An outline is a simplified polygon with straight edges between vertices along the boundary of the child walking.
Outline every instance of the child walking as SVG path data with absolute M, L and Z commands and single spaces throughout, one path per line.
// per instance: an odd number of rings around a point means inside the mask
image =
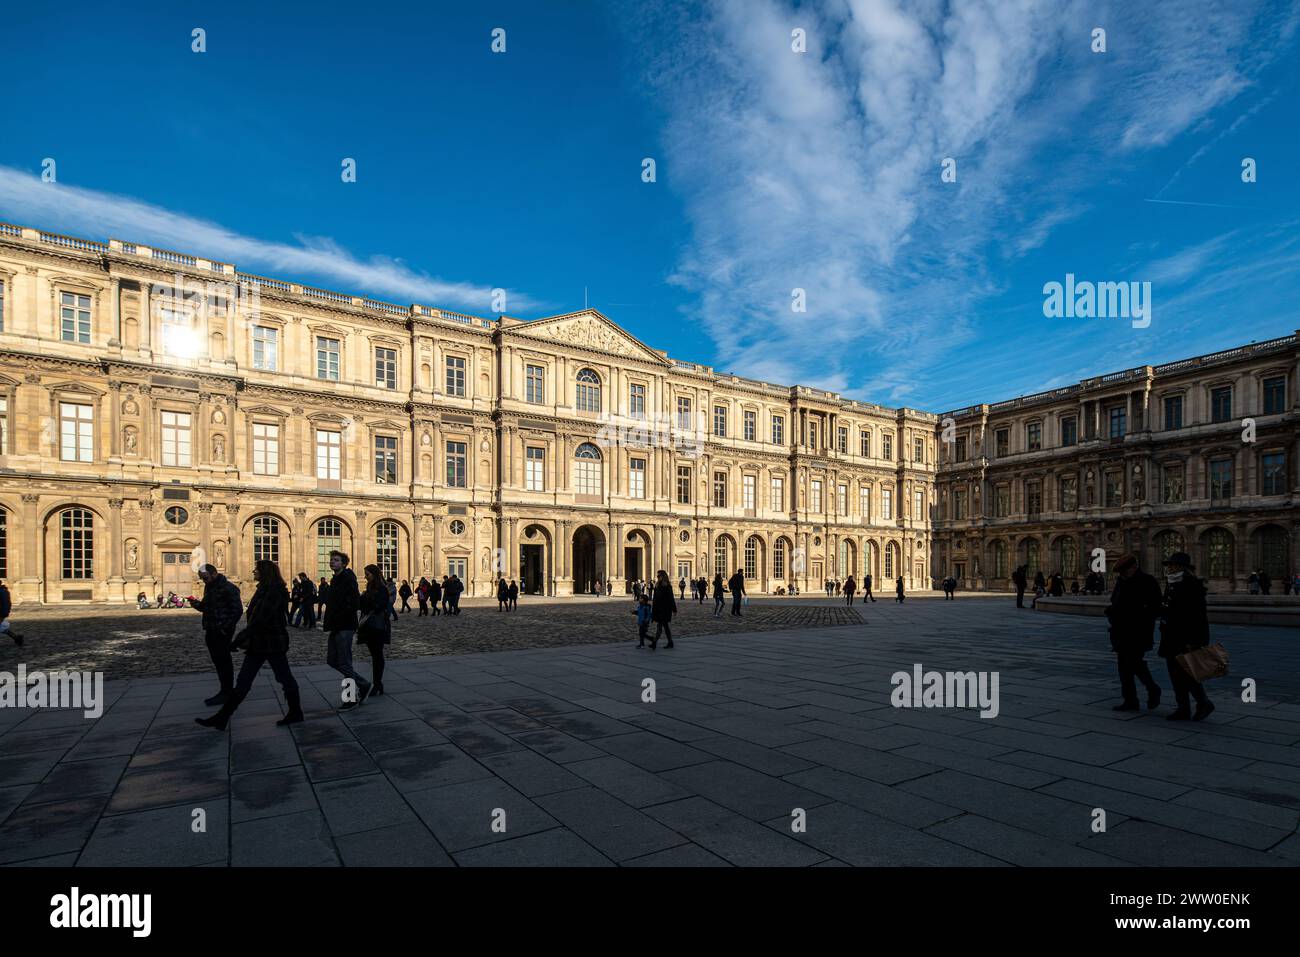
M 648 637 L 648 627 L 651 621 L 652 613 L 652 606 L 649 595 L 643 592 L 640 597 L 638 605 L 634 612 L 637 618 L 639 634 L 639 641 L 638 648 L 645 648 Z

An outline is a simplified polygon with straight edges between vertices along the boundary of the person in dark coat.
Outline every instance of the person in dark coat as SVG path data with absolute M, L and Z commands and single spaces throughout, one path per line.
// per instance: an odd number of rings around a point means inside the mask
M 360 597 L 358 608 L 361 618 L 357 632 L 357 641 L 366 646 L 372 658 L 372 673 L 371 694 L 382 695 L 384 691 L 382 680 L 385 668 L 384 647 L 391 642 L 391 622 L 388 612 L 390 607 L 388 587 L 377 565 L 369 564 L 363 570 L 366 586 Z
M 846 598 L 846 604 L 850 607 L 853 603 L 853 597 L 856 591 L 856 583 L 852 573 L 846 579 L 843 586 L 843 592 Z
M 417 617 L 428 616 L 428 607 L 430 591 L 430 583 L 427 577 L 421 577 L 416 587 L 415 593 L 417 598 L 419 609 Z
M 316 623 L 316 614 L 315 610 L 317 599 L 316 587 L 304 571 L 298 574 L 300 597 L 300 603 L 297 615 L 293 624 L 314 630 Z
M 1204 583 L 1192 574 L 1193 566 L 1187 553 L 1175 552 L 1165 560 L 1166 580 L 1161 617 L 1160 638 L 1157 654 L 1166 660 L 1177 704 L 1176 710 L 1168 716 L 1168 720 L 1202 720 L 1216 709 L 1201 684 L 1194 680 L 1177 660 L 1177 655 L 1209 645 L 1209 630 Z M 1190 697 L 1198 703 L 1194 715 L 1190 710 Z
M 245 655 L 235 687 L 218 712 L 207 718 L 195 718 L 197 724 L 221 730 L 226 728 L 230 718 L 248 693 L 263 664 L 269 663 L 284 692 L 288 709 L 277 725 L 283 726 L 304 721 L 298 685 L 290 669 L 287 656 L 289 644 L 286 616 L 288 595 L 285 584 L 275 563 L 265 560 L 255 562 L 254 575 L 257 586 L 247 610 L 247 625 L 234 639 L 229 647 L 245 649 Z
M 498 581 L 496 593 L 498 604 L 498 611 L 504 611 L 508 610 L 508 585 L 506 579 L 502 578 Z
M 896 581 L 896 601 L 899 603 L 903 603 L 905 598 L 903 578 L 899 576 Z
M 338 550 L 330 552 L 330 563 L 334 573 L 329 586 L 329 599 L 324 620 L 324 627 L 330 633 L 326 663 L 354 683 L 357 693 L 356 701 L 344 701 L 339 711 L 350 711 L 364 702 L 371 689 L 370 683 L 360 676 L 353 667 L 353 643 L 358 625 L 357 613 L 359 608 L 360 594 L 355 574 L 349 567 L 350 557 Z
M 714 607 L 713 618 L 720 617 L 723 608 L 725 604 L 725 589 L 723 579 L 720 572 L 715 575 L 713 582 L 713 589 Z
M 873 578 L 871 574 L 866 574 L 863 579 L 863 604 L 869 601 L 874 602 L 876 601 L 872 592 Z
M 301 583 L 299 578 L 295 576 L 291 581 L 290 586 L 290 601 L 286 616 L 287 623 L 292 624 L 301 606 L 302 598 Z
M 742 601 L 745 595 L 744 580 L 743 569 L 738 569 L 734 575 L 727 581 L 727 586 L 732 596 L 732 604 L 731 615 L 735 617 L 742 617 L 740 609 Z
M 681 578 L 679 581 L 680 598 L 684 601 L 685 599 L 685 590 L 686 582 L 684 578 Z
M 401 613 L 406 613 L 410 611 L 409 601 L 414 592 L 408 580 L 403 580 L 398 590 L 398 595 L 401 599 Z
M 1025 591 L 1028 583 L 1025 571 L 1024 566 L 1018 566 L 1012 574 L 1012 580 L 1016 594 L 1016 604 L 1018 608 L 1023 608 L 1023 600 Z
M 458 575 L 453 574 L 448 583 L 448 587 L 450 602 L 450 613 L 455 616 L 458 616 L 460 612 L 459 605 L 460 598 L 464 588 L 464 584 Z
M 701 576 L 698 582 L 699 589 L 698 594 L 697 604 L 701 604 L 708 597 L 709 589 L 709 583 L 706 576 Z
M 436 576 L 429 581 L 429 599 L 432 616 L 438 616 L 445 607 L 445 595 L 444 588 L 446 579 L 445 578 L 440 582 Z
M 512 610 L 517 610 L 517 603 L 519 592 L 519 587 L 516 581 L 512 579 L 509 584 L 508 593 L 509 608 Z
M 1153 633 L 1155 622 L 1161 611 L 1162 594 L 1158 581 L 1141 570 L 1135 554 L 1125 554 L 1115 564 L 1116 580 L 1106 612 L 1110 624 L 1109 633 L 1111 646 L 1116 655 L 1121 686 L 1122 702 L 1112 709 L 1119 711 L 1140 711 L 1135 679 L 1140 680 L 1147 691 L 1147 707 L 1154 710 L 1161 700 L 1161 689 L 1151 675 L 1143 655 L 1153 647 Z
M 22 647 L 25 639 L 19 634 L 13 631 L 8 623 L 8 619 L 12 610 L 12 599 L 9 591 L 4 582 L 0 579 L 0 630 L 8 633 L 17 647 Z
M 203 703 L 209 706 L 223 705 L 229 700 L 234 688 L 235 679 L 231 651 L 231 643 L 239 622 L 245 611 L 239 589 L 211 564 L 204 564 L 197 575 L 205 584 L 203 599 L 190 599 L 190 606 L 202 613 L 201 621 L 206 645 L 220 684 L 219 691 Z
M 667 636 L 666 650 L 674 647 L 669 623 L 677 611 L 671 580 L 663 569 L 657 573 L 652 602 L 651 620 L 656 623 L 656 633 L 649 646 L 654 651 L 662 634 Z
M 329 583 L 323 576 L 318 583 L 316 592 L 317 598 L 316 619 L 320 621 L 323 629 L 325 627 L 323 622 L 325 611 L 328 601 Z

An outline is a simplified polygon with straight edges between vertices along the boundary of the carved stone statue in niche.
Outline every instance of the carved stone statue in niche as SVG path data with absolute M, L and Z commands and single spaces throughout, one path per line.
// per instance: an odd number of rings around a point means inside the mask
M 217 424 L 224 424 L 225 420 L 224 412 L 219 407 L 213 411 L 211 418 L 212 423 Z
M 432 442 L 431 437 L 429 432 L 426 431 L 422 434 L 421 443 L 422 447 L 427 447 L 431 446 Z
M 138 454 L 138 430 L 133 426 L 126 426 L 123 431 L 123 445 L 125 454 L 134 455 Z
M 212 440 L 212 453 L 214 462 L 219 463 L 224 463 L 225 449 L 225 440 L 224 436 L 220 434 L 215 434 Z
M 481 566 L 481 570 L 485 572 L 489 570 L 490 562 L 490 550 L 486 547 L 482 548 Z
M 422 559 L 421 563 L 422 571 L 426 574 L 430 573 L 432 569 L 432 547 L 425 545 L 422 550 Z
M 139 546 L 135 539 L 127 539 L 125 555 L 126 567 L 129 571 L 133 571 L 137 569 L 139 561 Z
M 128 396 L 124 401 L 122 405 L 122 412 L 124 415 L 131 416 L 137 415 L 139 410 L 137 404 L 132 396 Z
M 219 569 L 224 569 L 225 565 L 225 546 L 223 541 L 216 541 L 213 547 L 213 564 Z

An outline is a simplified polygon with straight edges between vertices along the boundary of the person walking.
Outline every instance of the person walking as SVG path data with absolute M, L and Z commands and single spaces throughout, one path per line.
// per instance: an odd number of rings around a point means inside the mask
M 679 580 L 680 599 L 684 601 L 685 599 L 685 590 L 686 582 L 684 577 Z
M 445 595 L 444 588 L 446 580 L 445 576 L 441 583 L 436 576 L 429 581 L 429 602 L 432 616 L 438 616 L 445 607 Z
M 876 600 L 872 592 L 873 578 L 871 574 L 865 574 L 863 580 L 863 603 L 867 603 L 869 599 L 873 604 Z
M 509 609 L 512 611 L 517 610 L 517 603 L 520 589 L 516 581 L 512 579 L 509 584 L 508 595 Z
M 301 582 L 297 576 L 294 576 L 291 581 L 289 606 L 286 615 L 286 619 L 287 623 L 292 624 L 296 618 L 302 602 Z
M 422 576 L 416 587 L 416 595 L 418 607 L 417 617 L 421 617 L 428 616 L 428 608 L 430 588 L 430 584 L 428 578 Z
M 723 579 L 721 573 L 719 572 L 715 574 L 712 587 L 713 588 L 714 608 L 713 617 L 716 618 L 720 617 L 725 604 L 725 592 Z
M 192 598 L 189 605 L 200 612 L 205 644 L 219 681 L 219 692 L 203 701 L 206 706 L 226 705 L 234 692 L 235 682 L 231 645 L 237 627 L 245 612 L 239 589 L 211 564 L 205 564 L 200 567 L 198 576 L 205 585 L 203 599 Z
M 343 701 L 339 711 L 351 711 L 364 702 L 371 689 L 370 684 L 356 672 L 353 666 L 353 642 L 357 631 L 360 594 L 355 574 L 349 567 L 350 559 L 345 553 L 335 550 L 330 553 L 330 566 L 334 573 L 329 585 L 329 599 L 324 620 L 324 627 L 329 633 L 327 664 L 354 684 L 356 691 L 356 701 Z
M 1143 656 L 1153 647 L 1153 633 L 1155 622 L 1161 611 L 1162 597 L 1160 586 L 1154 577 L 1141 571 L 1137 557 L 1130 553 L 1121 557 L 1114 566 L 1116 581 L 1105 614 L 1110 624 L 1109 631 L 1110 643 L 1116 655 L 1122 695 L 1121 703 L 1112 707 L 1118 711 L 1136 711 L 1140 709 L 1135 682 L 1140 680 L 1147 692 L 1147 707 L 1154 710 L 1161 700 L 1161 689 L 1153 678 Z
M 382 695 L 384 690 L 382 682 L 385 664 L 384 652 L 391 639 L 391 621 L 388 614 L 390 607 L 388 585 L 384 580 L 377 565 L 371 564 L 362 569 L 365 579 L 365 590 L 360 596 L 358 609 L 361 617 L 357 630 L 357 641 L 365 645 L 372 658 L 371 694 Z
M 0 633 L 8 634 L 17 647 L 22 647 L 25 640 L 23 636 L 13 631 L 9 619 L 12 608 L 12 599 L 9 591 L 3 580 L 0 580 Z
M 298 574 L 300 601 L 297 615 L 294 621 L 294 625 L 311 629 L 315 628 L 317 619 L 316 612 L 317 593 L 315 585 L 303 571 Z
M 652 604 L 651 619 L 656 625 L 656 633 L 649 646 L 651 650 L 656 650 L 658 639 L 663 635 L 667 636 L 666 650 L 674 647 L 671 634 L 670 623 L 677 610 L 676 602 L 673 593 L 673 586 L 665 570 L 660 570 L 657 574 Z
M 410 585 L 408 580 L 403 580 L 398 590 L 398 594 L 402 603 L 400 613 L 407 613 L 411 610 L 409 604 L 410 599 L 414 593 Z
M 843 591 L 846 598 L 846 604 L 851 607 L 853 603 L 853 597 L 856 591 L 856 581 L 851 573 L 846 579 L 843 586 Z
M 328 597 L 329 585 L 325 577 L 322 576 L 317 586 L 316 595 L 317 604 L 316 613 L 316 620 L 321 621 L 323 629 L 324 627 L 323 620 L 328 601 Z
M 649 595 L 642 590 L 637 601 L 637 606 L 633 612 L 637 619 L 639 638 L 638 648 L 645 648 L 648 637 L 648 627 L 652 619 L 653 607 Z
M 741 603 L 745 595 L 743 570 L 738 568 L 735 573 L 728 581 L 727 585 L 732 597 L 732 604 L 731 615 L 734 617 L 742 617 L 740 609 Z
M 508 611 L 508 584 L 504 578 L 499 578 L 496 592 L 496 596 L 498 603 L 498 611 Z
M 904 588 L 903 577 L 899 576 L 896 581 L 896 601 L 900 604 L 904 602 L 905 597 Z
M 1015 588 L 1016 596 L 1016 604 L 1017 608 L 1023 608 L 1023 602 L 1024 594 L 1028 584 L 1024 566 L 1017 566 L 1012 575 L 1012 581 Z
M 460 613 L 459 604 L 460 598 L 464 588 L 464 584 L 457 574 L 453 574 L 450 579 L 449 583 L 450 599 L 450 614 L 458 617 Z
M 708 597 L 709 585 L 707 577 L 701 576 L 698 582 L 699 587 L 698 592 L 698 599 L 697 604 L 701 604 Z
M 285 726 L 304 721 L 299 687 L 291 671 L 287 656 L 289 641 L 287 622 L 288 592 L 277 565 L 269 560 L 257 560 L 254 566 L 255 592 L 248 605 L 246 625 L 231 642 L 230 648 L 244 648 L 245 656 L 234 688 L 217 713 L 209 717 L 194 719 L 199 725 L 225 731 L 231 717 L 248 693 L 263 664 L 269 664 L 285 695 L 287 710 L 283 718 L 276 722 L 277 726 Z
M 1194 680 L 1177 660 L 1177 656 L 1209 644 L 1209 627 L 1205 596 L 1207 586 L 1192 573 L 1194 567 L 1187 552 L 1175 552 L 1165 559 L 1166 583 L 1163 597 L 1158 655 L 1165 659 L 1176 699 L 1176 710 L 1167 716 L 1167 720 L 1202 720 L 1216 709 L 1201 683 Z M 1190 709 L 1190 698 L 1196 699 L 1197 705 L 1194 715 Z
M 396 610 L 397 592 L 397 586 L 395 581 L 392 577 L 388 577 L 384 583 L 389 596 L 388 612 L 391 616 L 391 620 L 396 621 L 400 619 Z

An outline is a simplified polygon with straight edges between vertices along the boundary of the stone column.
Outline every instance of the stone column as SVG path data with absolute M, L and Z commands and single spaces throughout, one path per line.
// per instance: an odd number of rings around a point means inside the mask
M 154 572 L 154 559 L 153 544 L 155 520 L 154 513 L 154 502 L 148 498 L 143 498 L 138 501 L 141 517 L 142 537 L 140 563 L 141 573 L 141 584 L 146 593 L 152 595 L 156 594 L 157 578 Z
M 243 535 L 239 520 L 240 503 L 226 503 L 225 507 L 230 541 L 227 557 L 225 574 L 232 582 L 239 583 L 242 565 L 243 543 Z
M 122 516 L 123 498 L 110 498 L 108 502 L 110 513 L 110 522 L 109 537 L 110 541 L 108 591 L 107 600 L 111 602 L 119 602 L 124 600 L 123 550 L 124 542 L 122 531 Z
M 25 493 L 21 495 L 23 516 L 21 576 L 18 581 L 15 597 L 22 601 L 45 602 L 44 586 L 46 575 L 43 560 L 43 550 L 45 546 L 45 530 L 40 523 L 38 514 L 39 494 Z

